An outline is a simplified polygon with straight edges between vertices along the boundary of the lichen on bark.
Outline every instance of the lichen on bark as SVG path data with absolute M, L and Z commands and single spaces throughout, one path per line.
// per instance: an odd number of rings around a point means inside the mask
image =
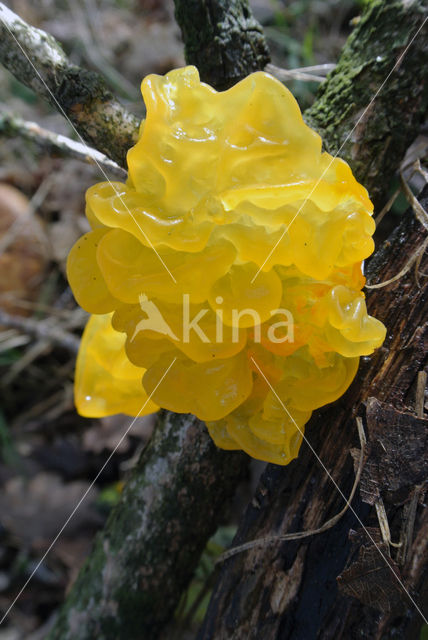
M 305 120 L 320 132 L 328 152 L 337 153 L 350 163 L 357 178 L 368 190 L 376 206 L 380 208 L 384 204 L 392 176 L 397 168 L 396 158 L 403 156 L 428 109 L 428 84 L 425 76 L 428 63 L 428 23 L 424 23 L 428 10 L 425 4 L 417 0 L 374 0 L 370 4 L 347 41 L 335 69 L 321 86 L 315 104 L 305 112 Z
M 122 638 L 141 638 L 157 640 L 164 624 L 170 620 L 182 592 L 192 575 L 206 541 L 215 530 L 219 516 L 229 496 L 246 467 L 244 455 L 239 453 L 226 453 L 217 449 L 207 435 L 204 425 L 194 417 L 162 412 L 155 433 L 127 481 L 119 504 L 112 513 L 103 531 L 98 535 L 92 552 L 71 591 L 48 640 L 118 640 Z

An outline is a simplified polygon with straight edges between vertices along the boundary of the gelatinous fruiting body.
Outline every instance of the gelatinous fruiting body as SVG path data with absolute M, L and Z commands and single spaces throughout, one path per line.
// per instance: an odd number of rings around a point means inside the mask
M 196 67 L 185 67 L 161 76 L 147 76 L 141 86 L 148 113 L 136 145 L 128 153 L 129 177 L 126 184 L 103 182 L 87 191 L 87 216 L 93 230 L 81 238 L 71 250 L 68 262 L 68 276 L 78 303 L 100 320 L 91 319 L 83 339 L 77 367 L 76 399 L 79 412 L 93 416 L 121 411 L 135 415 L 150 396 L 143 414 L 158 406 L 178 412 L 190 412 L 205 421 L 216 444 L 225 449 L 242 449 L 256 458 L 284 465 L 297 456 L 305 425 L 313 410 L 342 396 L 355 376 L 360 356 L 372 353 L 385 339 L 385 326 L 366 312 L 361 264 L 373 252 L 373 205 L 345 162 L 322 151 L 321 137 L 304 123 L 297 101 L 283 85 L 263 71 L 252 74 L 227 91 L 219 92 L 200 82 Z M 173 360 L 171 371 L 159 382 Z

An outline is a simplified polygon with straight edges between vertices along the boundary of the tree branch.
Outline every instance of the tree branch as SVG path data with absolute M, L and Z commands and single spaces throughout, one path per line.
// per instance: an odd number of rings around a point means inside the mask
M 181 29 L 185 48 L 186 61 L 197 66 L 204 81 L 220 90 L 228 88 L 253 71 L 262 70 L 271 60 L 261 25 L 255 19 L 248 5 L 248 0 L 204 0 L 174 0 L 177 21 Z
M 0 111 L 0 134 L 10 137 L 19 137 L 30 141 L 36 144 L 46 153 L 50 153 L 56 155 L 75 158 L 91 164 L 95 164 L 101 167 L 105 171 L 109 178 L 113 178 L 117 180 L 126 180 L 127 172 L 106 156 L 98 151 L 83 144 L 67 137 L 45 129 L 33 122 L 24 121 L 10 113 L 4 111 Z
M 428 8 L 420 1 L 393 0 L 389 1 L 378 0 L 369 5 L 346 44 L 335 69 L 320 88 L 316 102 L 305 112 L 305 120 L 321 134 L 328 152 L 337 153 L 349 162 L 357 178 L 368 190 L 376 208 L 380 211 L 386 201 L 391 180 L 397 169 L 397 159 L 403 157 L 428 110 L 428 84 L 426 80 L 426 70 L 428 62 Z
M 52 36 L 26 23 L 0 2 L 0 62 L 22 83 L 47 100 L 58 110 L 70 120 L 84 140 L 116 162 L 122 167 L 126 167 L 126 152 L 137 140 L 139 120 L 131 114 L 115 99 L 100 76 L 70 63 L 61 46 Z
M 314 538 L 255 548 L 232 557 L 225 562 L 215 587 L 199 640 L 237 640 L 262 637 L 268 640 L 302 640 L 361 637 L 379 640 L 387 628 L 393 628 L 397 637 L 404 637 L 411 624 L 420 627 L 421 618 L 413 604 L 404 598 L 403 606 L 381 613 L 338 592 L 336 578 L 351 559 L 348 532 L 360 524 L 351 511 L 332 529 Z M 417 135 L 422 113 L 426 113 L 428 97 L 423 75 L 427 67 L 427 42 L 425 27 L 401 60 L 400 56 L 426 17 L 421 2 L 387 1 L 372 2 L 345 47 L 336 69 L 321 88 L 318 99 L 304 116 L 321 133 L 328 149 L 345 157 L 357 174 L 381 203 L 408 145 Z M 384 322 L 388 330 L 386 344 L 371 357 L 362 360 L 358 376 L 345 396 L 331 407 L 316 412 L 306 428 L 306 436 L 342 492 L 347 495 L 352 485 L 354 471 L 349 453 L 355 442 L 355 416 L 364 413 L 364 403 L 370 395 L 412 413 L 415 380 L 426 356 L 427 279 L 419 288 L 412 271 L 391 286 L 371 291 L 368 300 L 369 312 Z M 318 528 L 343 506 L 343 501 L 323 468 L 317 464 L 309 447 L 304 443 L 298 458 L 285 468 L 269 465 L 240 525 L 234 544 L 239 545 L 265 536 Z M 369 263 L 368 280 L 381 282 L 396 274 L 426 239 L 426 231 L 409 210 L 401 225 Z M 413 594 L 426 579 L 428 519 L 421 513 L 416 522 L 411 556 L 402 568 L 402 579 Z M 343 144 L 365 108 L 398 59 L 399 64 L 348 140 Z M 376 524 L 376 517 L 361 500 L 353 500 L 354 510 L 363 522 Z M 394 534 L 398 539 L 402 512 L 394 505 L 389 505 L 388 516 Z M 389 571 L 383 587 L 387 594 L 391 584 L 401 599 L 402 591 Z M 398 460 L 405 454 L 407 443 L 404 439 L 396 452 Z M 423 203 L 428 207 L 428 192 Z M 369 587 L 363 582 L 361 592 Z
M 245 467 L 245 455 L 236 452 L 226 454 L 215 447 L 201 422 L 193 417 L 162 412 L 154 434 L 127 482 L 120 503 L 113 511 L 102 533 L 98 535 L 94 548 L 71 591 L 48 640 L 114 640 L 139 638 L 158 640 L 163 626 L 171 619 L 178 601 L 194 571 L 207 540 L 215 530 L 225 504 L 235 489 Z

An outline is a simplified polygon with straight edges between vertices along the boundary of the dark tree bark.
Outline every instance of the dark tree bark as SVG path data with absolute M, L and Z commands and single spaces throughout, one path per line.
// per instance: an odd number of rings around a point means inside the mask
M 339 593 L 336 582 L 350 555 L 349 530 L 361 528 L 355 515 L 350 510 L 338 524 L 323 534 L 302 540 L 259 546 L 226 560 L 221 570 L 199 640 L 234 640 L 263 638 L 269 640 L 357 639 L 404 638 L 409 625 L 423 621 L 411 602 L 404 599 L 403 610 L 382 613 Z M 305 435 L 346 497 L 350 492 L 354 474 L 350 450 L 358 444 L 355 416 L 365 414 L 364 402 L 373 397 L 415 415 L 414 397 L 417 375 L 426 361 L 428 279 L 424 279 L 424 286 L 418 287 L 412 269 L 407 275 L 390 286 L 370 292 L 368 311 L 384 322 L 389 330 L 385 345 L 371 357 L 363 359 L 358 376 L 344 397 L 337 403 L 316 413 L 307 426 Z M 308 446 L 303 442 L 299 458 L 284 468 L 270 464 L 261 479 L 255 498 L 249 506 L 240 526 L 234 545 L 265 536 L 317 528 L 343 508 L 344 501 Z M 426 231 L 408 210 L 402 224 L 379 250 L 368 271 L 368 281 L 383 281 L 395 275 L 426 238 Z M 426 573 L 426 560 L 428 548 L 428 521 L 426 510 L 419 505 L 413 540 L 406 563 L 400 568 L 405 586 L 420 601 L 418 593 Z M 374 513 L 356 497 L 351 505 L 366 527 L 378 525 Z M 387 511 L 394 540 L 398 540 L 403 509 L 393 503 Z M 385 579 L 394 586 L 394 592 L 402 590 L 388 569 Z M 428 206 L 428 189 L 421 204 Z M 410 492 L 402 495 L 403 502 L 410 500 Z M 399 449 L 396 456 L 404 455 Z
M 370 608 L 361 592 L 373 585 L 361 583 L 359 596 L 366 606 L 339 593 L 335 580 L 351 560 L 350 529 L 359 527 L 358 519 L 350 512 L 332 529 L 316 537 L 254 548 L 226 560 L 219 576 L 198 640 L 287 639 L 293 640 L 407 637 L 413 640 L 422 621 L 420 614 L 408 599 L 391 611 L 379 612 L 379 602 L 373 597 Z M 336 70 L 321 89 L 320 97 L 304 116 L 323 136 L 326 147 L 333 152 L 343 147 L 341 153 L 380 203 L 407 147 L 417 134 L 422 115 L 427 114 L 426 70 L 428 61 L 425 27 L 421 30 L 394 73 L 376 98 L 347 142 L 343 143 L 374 94 L 424 21 L 426 13 L 421 2 L 373 2 L 347 44 Z M 384 346 L 369 358 L 363 358 L 358 375 L 349 391 L 338 403 L 315 414 L 305 430 L 309 441 L 344 494 L 349 494 L 354 475 L 350 451 L 357 443 L 355 417 L 365 415 L 364 402 L 372 396 L 414 416 L 417 373 L 426 365 L 427 279 L 420 279 L 421 287 L 411 270 L 406 276 L 386 287 L 368 292 L 368 311 L 387 325 L 388 333 Z M 317 528 L 343 508 L 345 502 L 307 445 L 303 444 L 299 457 L 285 468 L 269 465 L 239 528 L 234 545 L 276 534 Z M 426 240 L 426 228 L 408 211 L 401 225 L 370 262 L 368 273 L 368 282 L 379 282 L 394 277 Z M 428 522 L 425 512 L 419 505 L 412 544 L 405 561 L 397 553 L 397 565 L 406 588 L 419 600 L 418 592 L 425 593 Z M 402 496 L 403 505 L 386 504 L 394 541 L 401 536 L 401 519 L 405 519 L 413 498 L 409 491 Z M 403 591 L 387 567 L 385 582 L 373 588 L 385 589 L 387 602 L 394 604 Z M 356 498 L 352 505 L 363 524 L 378 527 L 374 510 Z M 395 452 L 404 469 L 406 445 L 404 440 Z M 380 554 L 376 570 L 384 570 Z M 428 206 L 428 192 L 423 205 Z
M 427 4 L 419 0 L 408 2 L 404 0 L 378 0 L 371 3 L 346 43 L 336 68 L 321 87 L 315 103 L 305 114 L 306 121 L 320 132 L 328 152 L 337 153 L 349 162 L 357 178 L 368 190 L 376 208 L 380 209 L 385 202 L 391 178 L 397 169 L 397 158 L 402 158 L 409 145 L 417 134 L 420 125 L 427 112 L 428 96 L 427 68 L 428 60 L 428 24 L 425 20 L 428 14 Z
M 261 26 L 255 19 L 249 7 L 248 0 L 204 0 L 174 0 L 176 9 L 176 19 L 181 29 L 185 46 L 185 55 L 187 63 L 196 65 L 200 71 L 202 79 L 219 90 L 227 89 L 253 71 L 262 70 L 270 60 L 269 53 Z
M 81 640 L 158 639 L 162 628 L 171 619 L 178 602 L 193 573 L 207 540 L 215 530 L 217 522 L 245 467 L 243 454 L 235 453 L 227 456 L 215 447 L 207 435 L 204 425 L 194 417 L 162 412 L 156 431 L 127 482 L 119 505 L 113 511 L 102 533 L 98 535 L 93 551 L 77 579 L 54 627 L 49 636 L 49 640 Z

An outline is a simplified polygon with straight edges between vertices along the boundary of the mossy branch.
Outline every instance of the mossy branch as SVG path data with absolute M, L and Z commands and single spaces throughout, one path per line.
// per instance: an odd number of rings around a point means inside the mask
M 346 43 L 335 69 L 320 87 L 316 102 L 305 114 L 306 121 L 319 131 L 329 152 L 336 153 L 349 162 L 357 178 L 368 190 L 375 205 L 379 210 L 386 201 L 391 179 L 428 110 L 428 84 L 426 80 L 426 72 L 428 64 L 428 9 L 426 4 L 418 0 L 376 0 L 370 4 Z
M 68 59 L 59 43 L 50 35 L 28 24 L 0 2 L 0 61 L 18 80 L 51 103 L 54 108 L 62 112 L 72 123 L 84 140 L 116 162 L 122 167 L 126 167 L 126 152 L 136 142 L 139 123 L 138 119 L 127 111 L 113 96 L 102 78 L 97 74 L 72 64 Z
M 358 584 L 361 601 L 343 596 L 337 589 L 336 579 L 346 564 L 353 561 L 348 535 L 350 530 L 360 526 L 355 514 L 365 523 L 376 524 L 376 518 L 360 500 L 353 503 L 354 510 L 333 528 L 318 537 L 255 548 L 232 557 L 222 567 L 198 640 L 237 640 L 262 637 L 270 640 L 346 638 L 361 636 L 369 638 L 418 637 L 422 618 L 412 602 L 405 601 L 402 609 L 379 612 L 364 604 L 364 590 L 370 587 L 369 579 Z M 343 500 L 326 473 L 325 467 L 346 496 L 355 477 L 349 453 L 355 442 L 355 416 L 364 414 L 364 403 L 370 395 L 411 413 L 415 380 L 426 359 L 427 280 L 419 282 L 411 272 L 394 285 L 368 293 L 369 312 L 384 322 L 389 332 L 385 345 L 369 358 L 364 358 L 357 376 L 349 391 L 335 404 L 315 413 L 306 428 L 306 436 L 325 466 L 318 465 L 312 450 L 304 442 L 298 458 L 285 468 L 269 464 L 240 524 L 234 546 L 260 538 L 318 527 L 343 506 Z M 307 122 L 321 133 L 326 149 L 346 159 L 379 206 L 407 148 L 417 135 L 428 104 L 426 76 L 427 61 L 426 6 L 423 2 L 400 0 L 376 0 L 370 4 L 345 46 L 337 67 L 320 89 L 318 99 L 304 115 Z M 419 251 L 426 239 L 426 231 L 409 210 L 400 225 L 369 262 L 368 275 L 371 281 L 383 281 L 396 274 L 414 251 Z M 427 518 L 422 512 L 415 525 L 412 549 L 401 578 L 418 602 L 417 589 L 426 594 Z M 397 539 L 400 531 L 401 512 L 392 506 L 387 513 Z M 388 573 L 383 586 L 386 593 L 391 584 L 403 595 L 392 574 Z M 397 459 L 403 458 L 408 442 L 403 440 L 397 450 Z M 428 191 L 426 187 L 423 202 L 427 207 Z
M 133 639 L 158 640 L 165 623 L 170 621 L 180 597 L 194 571 L 207 540 L 215 530 L 229 496 L 233 493 L 245 467 L 245 456 L 238 452 L 226 454 L 215 447 L 201 422 L 192 416 L 162 412 L 154 434 L 127 482 L 119 504 L 113 511 L 103 531 L 97 537 L 94 548 L 71 591 L 48 640 L 110 640 Z

